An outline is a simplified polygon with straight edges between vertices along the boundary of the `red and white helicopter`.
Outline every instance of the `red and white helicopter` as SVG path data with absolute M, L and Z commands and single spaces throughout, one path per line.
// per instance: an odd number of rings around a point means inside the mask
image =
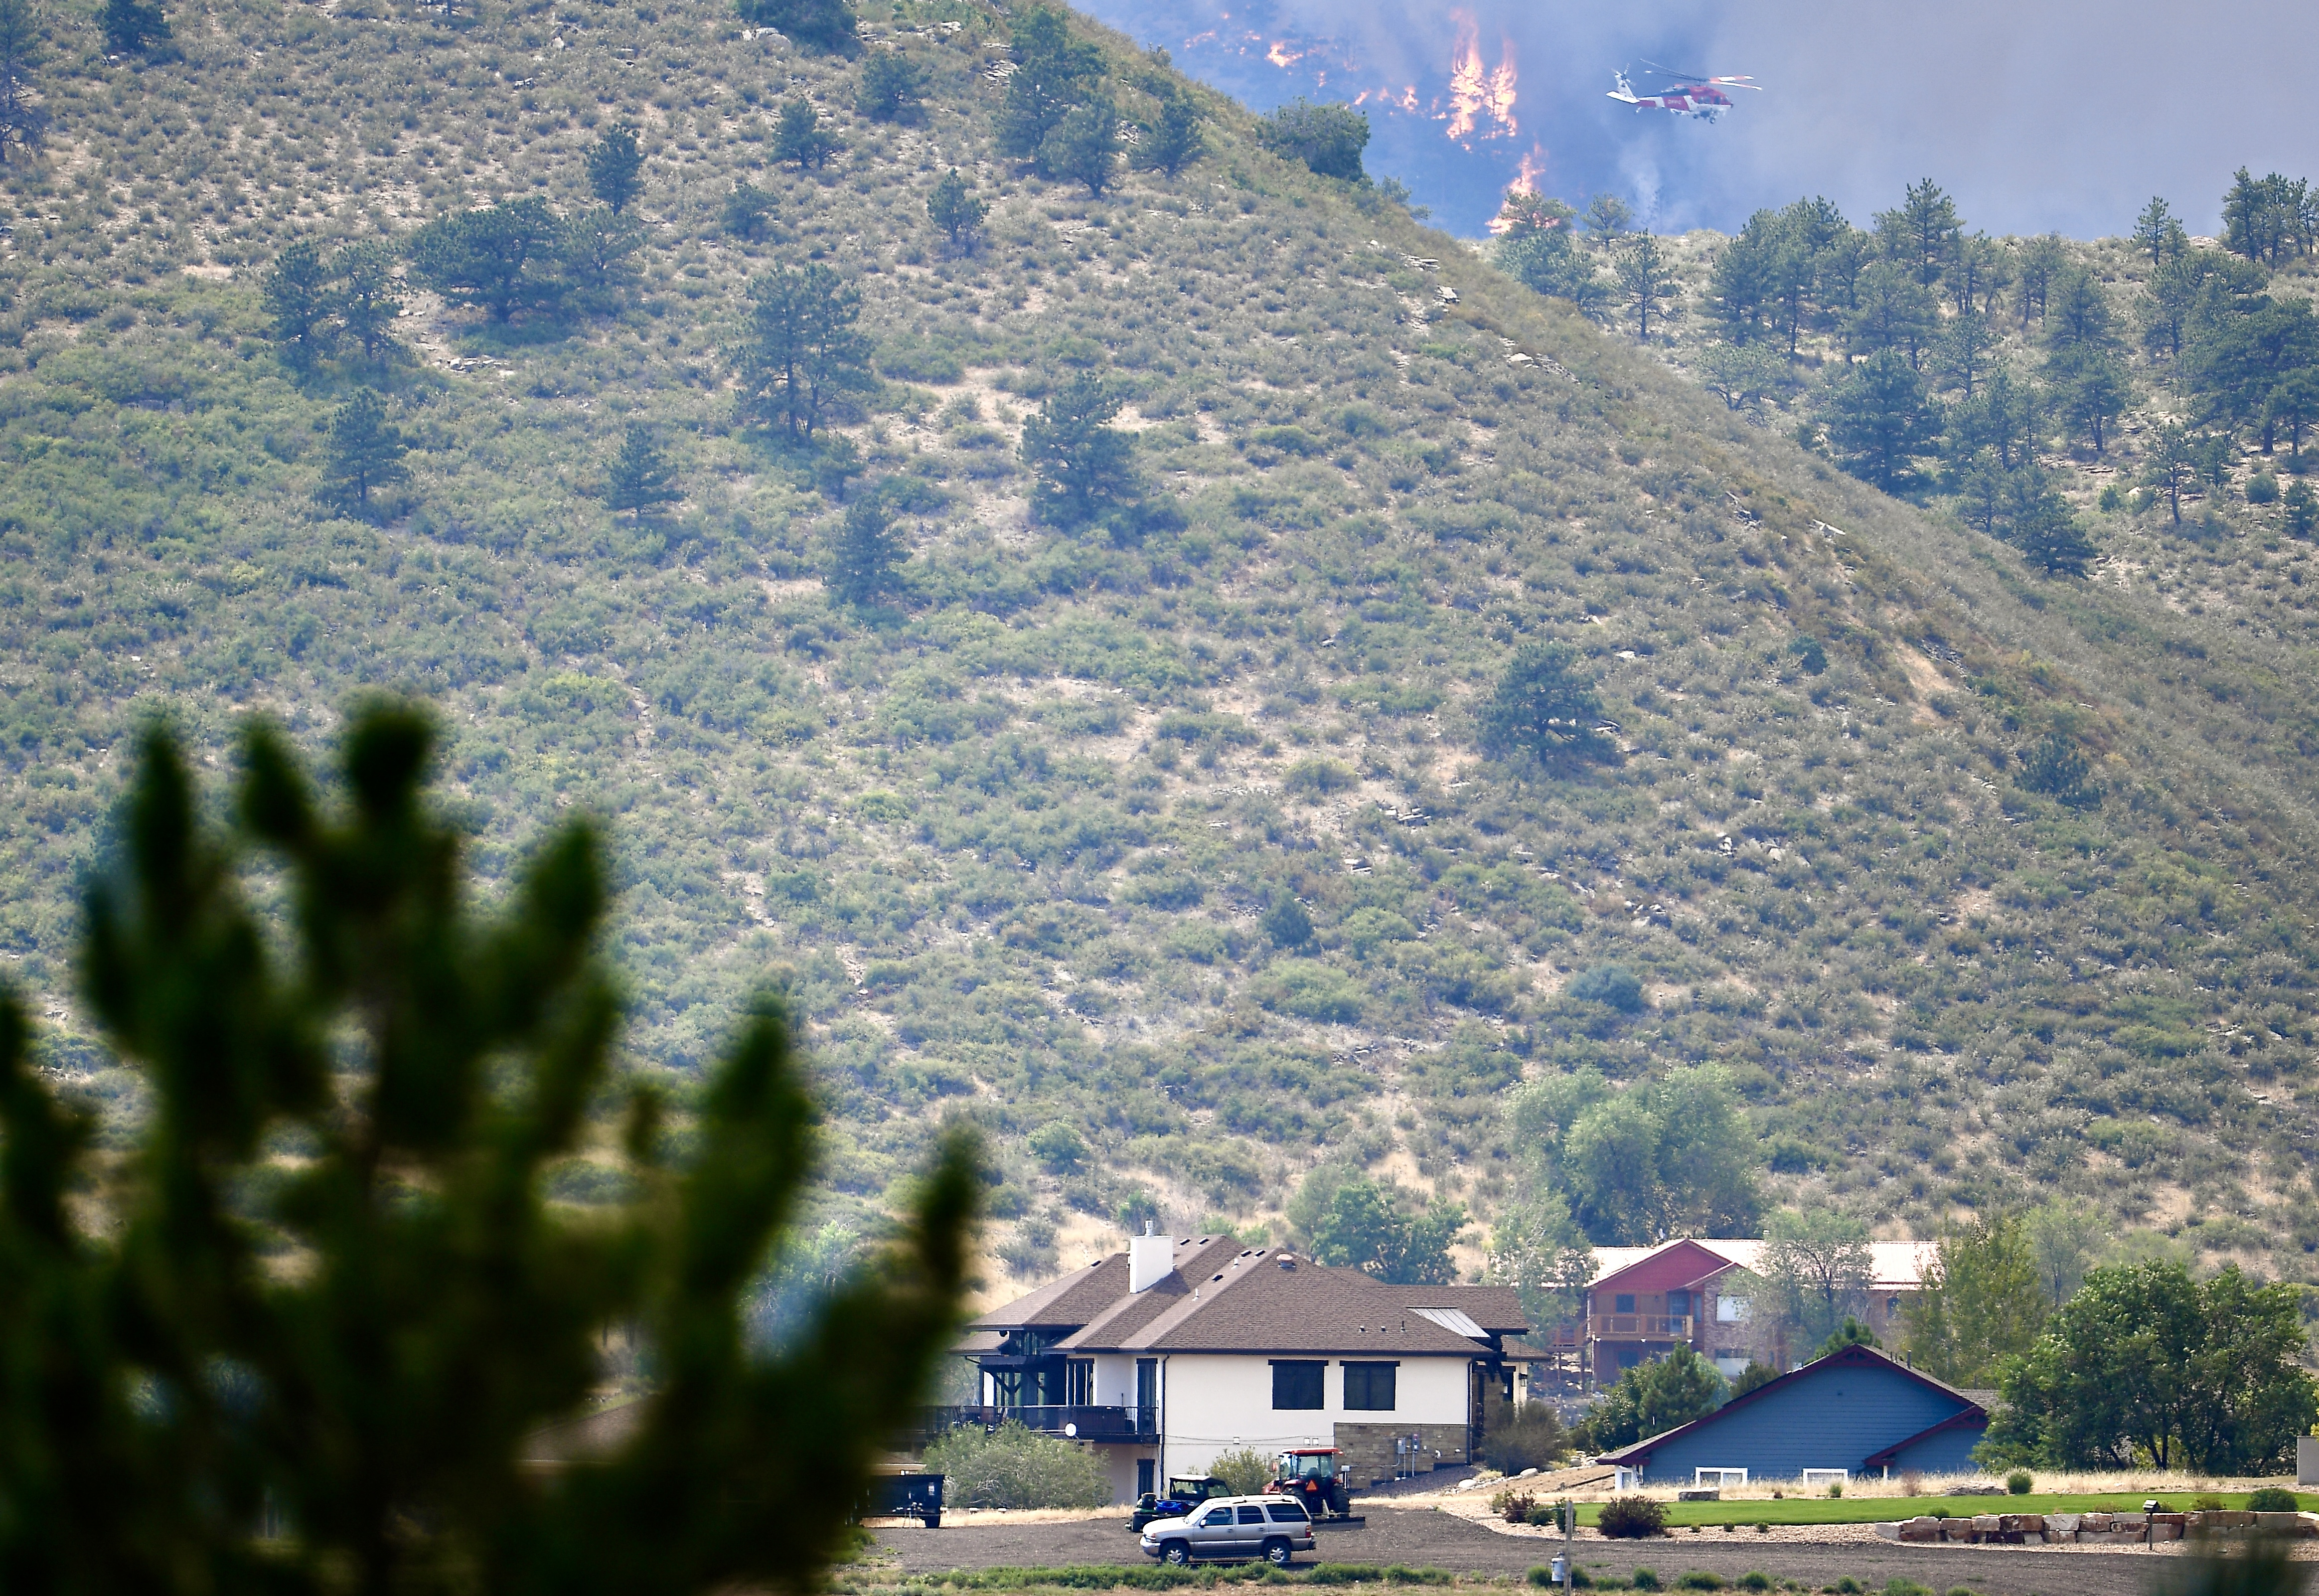
M 1615 87 L 1606 96 L 1638 110 L 1655 109 L 1714 122 L 1733 106 L 1727 90 L 1746 89 L 1762 93 L 1761 86 L 1746 75 L 1710 77 L 1703 74 L 1683 73 L 1646 61 L 1645 66 L 1655 75 L 1676 80 L 1655 92 L 1638 95 L 1626 72 L 1614 72 Z

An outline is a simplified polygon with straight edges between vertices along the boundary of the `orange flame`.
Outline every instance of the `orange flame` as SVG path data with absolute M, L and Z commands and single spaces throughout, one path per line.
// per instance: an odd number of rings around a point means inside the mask
M 1306 52 L 1300 50 L 1290 50 L 1290 41 L 1285 39 L 1272 42 L 1265 57 L 1275 67 L 1285 69 L 1304 57 Z
M 1452 13 L 1458 30 L 1450 71 L 1447 137 L 1462 143 L 1467 142 L 1478 125 L 1490 124 L 1482 138 L 1510 137 L 1519 131 L 1513 111 L 1517 96 L 1517 77 L 1514 49 L 1511 40 L 1502 39 L 1501 61 L 1495 68 L 1488 68 L 1478 47 L 1478 27 L 1470 14 L 1459 10 Z
M 1508 185 L 1508 194 L 1535 194 L 1538 191 L 1537 180 L 1544 175 L 1546 152 L 1534 143 L 1529 151 L 1523 156 L 1517 175 Z

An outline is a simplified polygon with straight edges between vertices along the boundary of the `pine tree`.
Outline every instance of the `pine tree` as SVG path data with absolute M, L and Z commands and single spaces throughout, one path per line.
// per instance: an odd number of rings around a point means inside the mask
M 1020 455 L 1033 474 L 1033 507 L 1039 519 L 1065 530 L 1080 530 L 1133 500 L 1138 486 L 1132 466 L 1132 438 L 1107 425 L 1122 407 L 1122 397 L 1093 373 L 1079 373 L 1051 392 L 1039 413 L 1024 421 Z
M 2296 480 L 2287 488 L 2283 502 L 2285 528 L 2291 536 L 2309 538 L 2319 521 L 2319 495 L 2315 495 L 2307 481 Z
M 645 424 L 631 422 L 627 428 L 621 449 L 608 470 L 606 502 L 613 511 L 630 510 L 634 522 L 640 525 L 643 509 L 682 499 L 681 491 L 674 485 L 673 472 Z
M 2170 204 L 2163 197 L 2153 197 L 2138 217 L 2131 239 L 2134 245 L 2150 255 L 2153 272 L 2170 260 L 2180 257 L 2188 249 L 2188 236 L 2180 221 L 2171 214 Z
M 1018 158 L 1035 158 L 1049 134 L 1104 77 L 1105 63 L 1098 47 L 1072 40 L 1066 14 L 1050 5 L 1039 5 L 1029 8 L 1012 26 L 1010 56 L 1015 69 L 1007 78 L 1006 97 L 997 117 L 997 143 L 1001 154 Z
M 2009 539 L 2019 547 L 2027 562 L 2051 576 L 2082 577 L 2098 551 L 2083 531 L 2065 500 L 2037 471 L 2017 472 L 2008 486 L 2005 512 Z
M 702 1085 L 683 1153 L 665 1152 L 654 1091 L 618 1077 L 621 1001 L 605 960 L 606 847 L 587 823 L 563 825 L 509 881 L 494 917 L 475 915 L 460 825 L 441 819 L 422 782 L 439 742 L 420 715 L 373 707 L 348 726 L 335 811 L 320 802 L 284 735 L 252 727 L 238 793 L 209 802 L 168 734 L 145 735 L 112 854 L 88 893 L 78 993 L 112 1062 L 143 1079 L 154 1123 L 140 1146 L 97 1154 L 94 1124 L 41 1078 L 23 1006 L 0 999 L 0 1581 L 13 1592 L 557 1593 L 565 1596 L 814 1588 L 847 1541 L 864 1486 L 955 1330 L 975 1184 L 970 1149 L 951 1139 L 891 1245 L 817 1299 L 773 1354 L 751 1346 L 742 1307 L 749 1281 L 789 1241 L 813 1170 L 816 1112 L 784 1014 L 761 1007 Z M 590 1411 L 604 1337 L 619 1330 L 654 1349 L 655 1389 L 627 1444 L 548 1485 L 520 1463 L 527 1435 Z M 609 1098 L 641 1196 L 580 1224 L 558 1218 L 544 1195 L 549 1167 L 588 1145 L 593 1104 Z M 89 1226 L 79 1205 L 102 1190 L 105 1223 Z M 252 1532 L 269 1518 L 293 1528 L 267 1541 Z
M 331 274 L 319 240 L 305 237 L 286 246 L 261 284 L 261 303 L 272 323 L 273 338 L 287 364 L 302 369 L 328 349 L 329 339 L 329 318 L 334 304 Z
M 802 167 L 819 168 L 841 148 L 838 139 L 821 124 L 817 108 L 808 101 L 800 97 L 785 102 L 778 120 L 771 142 L 771 153 L 776 161 L 795 162 Z
M 621 212 L 641 192 L 644 158 L 635 128 L 617 123 L 609 127 L 586 153 L 585 165 L 591 189 L 596 199 L 616 213 Z
M 1205 142 L 1202 129 L 1205 118 L 1194 98 L 1170 79 L 1160 78 L 1155 90 L 1160 108 L 1155 120 L 1141 124 L 1141 140 L 1136 152 L 1142 165 L 1171 177 L 1205 153 Z
M 1595 194 L 1590 202 L 1584 218 L 1590 239 L 1606 252 L 1614 250 L 1634 219 L 1630 209 L 1620 196 L 1605 192 Z
M 1526 644 L 1516 652 L 1479 719 L 1482 746 L 1500 757 L 1526 756 L 1549 767 L 1616 760 L 1617 746 L 1597 728 L 1604 717 L 1594 681 L 1584 672 L 1577 652 L 1564 643 Z
M 816 262 L 802 268 L 782 267 L 752 279 L 748 289 L 753 301 L 748 336 L 735 359 L 744 411 L 769 422 L 779 420 L 790 438 L 808 442 L 829 404 L 843 395 L 871 385 L 869 341 L 856 328 L 862 296 L 827 266 Z
M 365 359 L 379 364 L 398 347 L 390 328 L 402 312 L 404 293 L 393 271 L 395 255 L 382 242 L 372 240 L 350 245 L 339 251 L 331 268 L 338 284 L 329 302 L 341 331 L 361 347 Z
M 739 10 L 744 19 L 760 26 L 773 28 L 794 42 L 824 53 L 850 53 L 858 48 L 858 23 L 849 0 L 740 0 Z
M 1873 355 L 1829 392 L 1825 403 L 1829 438 L 1855 474 L 1890 492 L 1911 475 L 1915 457 L 1928 453 L 1940 435 L 1938 410 L 1926 392 L 1921 378 L 1897 351 L 1886 349 Z
M 2181 525 L 2180 497 L 2183 491 L 2197 481 L 2197 453 L 2188 429 L 2179 423 L 2165 422 L 2155 429 L 2147 444 L 2141 480 L 2143 484 L 2167 495 L 2173 524 Z
M 2023 761 L 2023 773 L 2017 784 L 2026 790 L 2046 796 L 2071 807 L 2089 807 L 2100 802 L 2100 789 L 2089 785 L 2090 765 L 2072 737 L 2059 730 L 2050 733 Z
M 1678 283 L 1654 235 L 1644 231 L 1633 234 L 1617 254 L 1614 270 L 1628 303 L 1635 317 L 1638 341 L 1649 341 L 1653 314 L 1676 293 Z
M 877 492 L 866 492 L 849 505 L 833 545 L 830 591 L 846 604 L 871 606 L 897 588 L 898 569 L 907 557 L 907 546 L 894 529 L 892 513 Z
M 31 102 L 34 87 L 32 75 L 42 57 L 41 23 L 32 0 L 0 0 L 0 164 L 5 164 L 11 144 L 28 150 L 38 149 L 50 120 L 45 107 Z
M 927 68 L 897 50 L 879 50 L 872 53 L 862 67 L 855 101 L 857 111 L 874 121 L 900 122 L 916 120 L 928 80 Z
M 988 211 L 988 203 L 973 193 L 954 167 L 936 183 L 926 202 L 929 219 L 947 235 L 953 252 L 970 252 Z
M 409 250 L 412 274 L 422 284 L 452 302 L 483 307 L 495 321 L 507 321 L 519 311 L 551 304 L 561 297 L 562 284 L 543 270 L 558 262 L 565 230 L 544 198 L 532 196 L 483 210 L 454 212 L 426 224 L 413 235 Z
M 1963 228 L 1954 201 L 1928 177 L 1906 188 L 1903 204 L 1895 210 L 1875 215 L 1876 230 L 1889 257 L 1897 263 L 1918 284 L 1927 287 L 1941 280 L 1950 265 Z
M 160 5 L 140 4 L 140 0 L 106 0 L 100 23 L 109 53 L 118 55 L 145 54 L 149 46 L 168 42 L 173 34 Z
M 773 196 L 746 181 L 737 181 L 724 203 L 720 219 L 724 230 L 731 236 L 746 240 L 755 240 L 763 235 L 774 204 Z
M 1117 133 L 1117 112 L 1109 95 L 1096 94 L 1067 113 L 1042 141 L 1036 161 L 1042 174 L 1052 179 L 1084 183 L 1090 198 L 1100 197 L 1112 180 L 1122 145 Z
M 328 430 L 328 452 L 322 498 L 343 508 L 359 510 L 367 509 L 371 490 L 408 477 L 402 459 L 410 447 L 400 430 L 386 421 L 383 403 L 374 391 L 360 389 L 331 416 Z

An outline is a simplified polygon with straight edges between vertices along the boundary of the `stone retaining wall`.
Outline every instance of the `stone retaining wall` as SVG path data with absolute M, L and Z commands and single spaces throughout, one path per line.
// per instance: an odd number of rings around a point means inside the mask
M 1875 1526 L 1882 1538 L 1905 1542 L 2018 1545 L 2037 1544 L 2143 1544 L 2179 1539 L 2203 1532 L 2258 1532 L 2305 1538 L 2319 1537 L 2319 1514 L 2212 1510 L 2188 1512 L 2130 1513 L 1982 1514 L 1944 1519 L 1925 1517 Z

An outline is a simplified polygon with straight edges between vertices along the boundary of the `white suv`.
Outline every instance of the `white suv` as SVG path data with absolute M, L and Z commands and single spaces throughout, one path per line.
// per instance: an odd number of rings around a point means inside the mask
M 1302 1504 L 1285 1496 L 1241 1496 L 1213 1499 L 1186 1516 L 1154 1520 L 1144 1528 L 1140 1544 L 1143 1554 L 1175 1565 L 1198 1559 L 1241 1559 L 1260 1557 L 1277 1567 L 1290 1567 L 1296 1554 L 1314 1550 L 1313 1525 Z

